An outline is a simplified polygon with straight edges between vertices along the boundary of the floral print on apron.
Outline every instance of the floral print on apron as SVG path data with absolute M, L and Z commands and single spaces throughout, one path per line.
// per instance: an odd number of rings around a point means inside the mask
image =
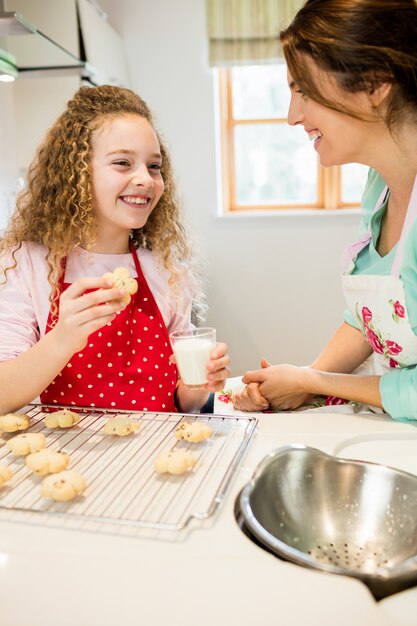
M 393 261 L 390 275 L 352 275 L 354 260 L 361 250 L 369 244 L 372 238 L 370 229 L 356 242 L 347 248 L 344 255 L 344 273 L 342 277 L 343 290 L 349 309 L 358 322 L 363 334 L 373 351 L 371 366 L 371 374 L 381 375 L 397 367 L 407 367 L 417 364 L 417 337 L 410 324 L 406 305 L 405 294 L 399 271 L 403 258 L 404 248 L 410 225 L 417 216 L 417 177 L 416 177 L 402 230 Z M 380 208 L 388 191 L 386 187 L 381 194 L 375 206 L 374 212 Z
M 86 346 L 79 352 L 75 353 L 65 367 L 41 394 L 41 401 L 50 404 L 62 404 L 104 408 L 125 409 L 134 411 L 175 412 L 174 395 L 178 376 L 176 366 L 169 361 L 172 351 L 167 329 L 157 304 L 143 274 L 135 248 L 130 241 L 130 248 L 137 272 L 138 290 L 127 307 L 117 315 L 113 321 L 90 335 Z M 70 285 L 64 281 L 65 267 L 59 286 L 60 294 Z M 52 329 L 52 316 L 50 310 L 45 333 Z

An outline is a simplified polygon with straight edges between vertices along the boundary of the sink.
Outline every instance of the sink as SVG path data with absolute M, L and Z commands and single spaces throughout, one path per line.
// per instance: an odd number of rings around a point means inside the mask
M 417 433 L 397 434 L 376 433 L 368 435 L 354 437 L 343 441 L 336 446 L 334 452 L 335 456 L 343 458 L 379 463 L 388 466 L 417 475 Z
M 252 477 L 239 494 L 235 509 L 235 516 L 242 531 L 260 545 L 280 557 L 302 566 L 314 568 L 330 573 L 356 577 L 367 585 L 377 600 L 417 584 L 417 476 L 383 465 L 356 459 L 338 458 L 302 444 L 291 444 L 269 453 L 257 467 Z M 392 440 L 371 437 L 344 441 L 341 454 L 350 448 L 356 458 L 356 444 L 367 445 L 376 440 L 386 449 Z M 417 448 L 417 438 L 413 437 L 411 443 Z M 407 443 L 402 439 L 395 438 L 396 443 Z

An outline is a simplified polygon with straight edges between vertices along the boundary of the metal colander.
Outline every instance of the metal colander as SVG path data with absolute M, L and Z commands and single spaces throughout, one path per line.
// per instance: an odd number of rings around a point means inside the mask
M 340 459 L 303 445 L 293 444 L 271 453 L 260 463 L 252 479 L 244 488 L 239 497 L 239 509 L 248 530 L 268 549 L 277 555 L 298 564 L 328 572 L 356 577 L 367 584 L 377 600 L 417 584 L 417 477 L 411 474 L 373 463 Z

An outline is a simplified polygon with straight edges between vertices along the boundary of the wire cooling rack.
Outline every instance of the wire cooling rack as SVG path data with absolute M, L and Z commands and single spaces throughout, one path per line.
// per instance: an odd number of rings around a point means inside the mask
M 255 431 L 258 419 L 252 416 L 244 417 L 137 412 L 106 410 L 95 410 L 79 407 L 70 407 L 79 413 L 80 420 L 73 428 L 52 430 L 45 427 L 44 420 L 50 405 L 30 405 L 23 410 L 30 418 L 29 432 L 43 432 L 46 437 L 46 446 L 55 451 L 64 451 L 71 456 L 69 468 L 82 474 L 88 484 L 84 494 L 67 503 L 56 502 L 40 496 L 40 485 L 43 478 L 32 474 L 25 465 L 25 457 L 16 457 L 8 452 L 5 442 L 15 434 L 3 434 L 0 450 L 0 465 L 8 465 L 13 472 L 13 478 L 0 491 L 0 519 L 23 521 L 62 526 L 116 532 L 135 529 L 182 530 L 193 520 L 203 520 L 212 516 L 220 505 L 241 459 Z M 196 464 L 188 474 L 178 476 L 157 474 L 154 470 L 154 459 L 160 452 L 176 448 L 190 450 L 197 458 Z M 214 430 L 211 438 L 198 444 L 178 441 L 173 433 L 181 421 L 204 421 Z M 127 437 L 108 436 L 102 431 L 107 419 L 118 416 L 128 417 L 138 422 L 140 429 Z

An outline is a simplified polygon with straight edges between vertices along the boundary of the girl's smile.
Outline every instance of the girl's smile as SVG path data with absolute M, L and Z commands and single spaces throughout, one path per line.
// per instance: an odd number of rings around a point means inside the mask
M 130 114 L 115 119 L 109 118 L 92 134 L 92 174 L 96 215 L 98 226 L 98 234 L 95 252 L 101 247 L 108 249 L 109 243 L 114 252 L 126 252 L 129 234 L 134 229 L 142 228 L 163 194 L 164 184 L 161 174 L 162 159 L 158 140 L 154 130 L 147 120 L 135 114 Z

